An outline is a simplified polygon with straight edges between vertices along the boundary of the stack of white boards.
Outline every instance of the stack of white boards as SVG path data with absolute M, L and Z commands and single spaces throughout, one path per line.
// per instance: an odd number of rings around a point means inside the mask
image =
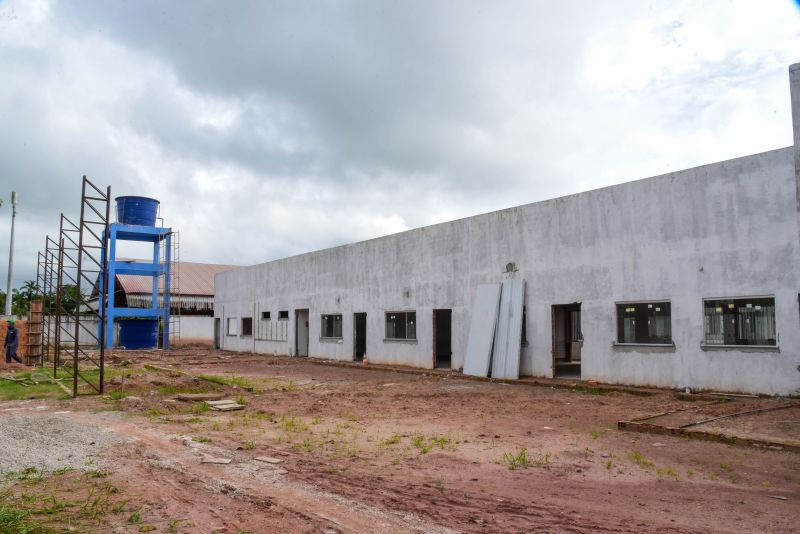
M 245 406 L 238 403 L 232 400 L 228 399 L 212 401 L 206 401 L 211 410 L 220 411 L 231 411 L 244 409 Z
M 500 284 L 481 284 L 477 286 L 472 308 L 472 315 L 463 370 L 464 374 L 473 376 L 488 377 L 491 368 L 491 377 L 505 379 L 518 379 L 519 375 L 525 281 L 521 279 L 509 279 Z

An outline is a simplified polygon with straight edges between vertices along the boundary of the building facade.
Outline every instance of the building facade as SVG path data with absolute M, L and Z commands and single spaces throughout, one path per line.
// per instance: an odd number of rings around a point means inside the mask
M 515 277 L 526 280 L 520 374 L 545 377 L 572 376 L 609 383 L 776 394 L 800 394 L 800 65 L 791 66 L 794 146 L 569 196 L 544 201 L 217 274 L 214 311 L 217 344 L 223 349 L 344 360 L 360 359 L 365 353 L 371 362 L 430 368 L 435 366 L 462 367 L 476 286 Z

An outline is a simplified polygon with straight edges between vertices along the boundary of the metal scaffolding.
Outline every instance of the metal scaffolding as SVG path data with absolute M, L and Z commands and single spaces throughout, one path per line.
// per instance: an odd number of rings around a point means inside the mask
M 73 379 L 73 397 L 79 394 L 79 382 L 88 385 L 94 392 L 102 394 L 104 390 L 105 339 L 103 331 L 98 332 L 95 324 L 103 322 L 103 304 L 107 299 L 107 270 L 106 261 L 111 191 L 109 186 L 104 192 L 84 176 L 82 184 L 80 218 L 77 224 L 61 213 L 58 242 L 47 236 L 45 252 L 39 254 L 39 266 L 37 270 L 37 289 L 43 301 L 42 363 L 52 357 L 55 378 L 61 370 Z M 93 295 L 98 295 L 98 305 L 92 305 L 90 301 Z

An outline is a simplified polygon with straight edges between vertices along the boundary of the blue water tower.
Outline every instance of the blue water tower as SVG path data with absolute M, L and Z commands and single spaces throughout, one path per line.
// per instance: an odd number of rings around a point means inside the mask
M 100 328 L 105 328 L 106 348 L 113 348 L 113 322 L 118 319 L 120 326 L 120 346 L 129 349 L 144 349 L 157 347 L 160 323 L 162 330 L 162 348 L 169 348 L 171 237 L 171 228 L 155 227 L 159 204 L 159 200 L 138 196 L 121 196 L 116 198 L 117 223 L 109 225 L 107 266 L 109 289 L 107 303 L 102 303 Z M 152 277 L 152 300 L 149 308 L 116 307 L 114 296 L 115 279 L 118 274 Z M 151 261 L 116 260 L 117 241 L 147 242 L 153 244 L 153 252 Z M 159 289 L 159 280 L 163 276 L 163 287 Z M 165 257 L 160 257 L 162 243 Z M 160 289 L 164 298 L 159 298 Z

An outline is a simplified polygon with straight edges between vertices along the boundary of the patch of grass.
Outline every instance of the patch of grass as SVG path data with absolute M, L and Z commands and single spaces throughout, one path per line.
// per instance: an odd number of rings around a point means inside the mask
M 244 396 L 240 395 L 236 397 L 236 402 L 241 405 L 247 405 L 247 400 Z
M 424 434 L 415 434 L 411 436 L 411 440 L 412 444 L 418 449 L 421 454 L 427 454 L 433 448 L 433 444 L 426 440 Z
M 508 452 L 504 453 L 502 457 L 502 460 L 507 463 L 510 470 L 515 470 L 521 468 L 525 469 L 530 466 L 530 462 L 527 456 L 527 448 L 521 448 L 516 454 Z
M 208 443 L 212 441 L 211 438 L 204 436 L 195 436 L 191 438 L 193 442 L 204 443 Z
M 192 407 L 192 413 L 197 414 L 201 414 L 209 411 L 210 410 L 210 406 L 208 403 L 204 402 L 199 402 L 201 403 L 194 404 Z
M 239 387 L 251 393 L 262 394 L 264 391 L 264 387 L 250 379 L 244 377 L 236 376 L 203 375 L 199 375 L 198 378 L 215 384 Z
M 115 401 L 120 400 L 128 396 L 130 394 L 120 390 L 116 390 L 114 391 L 109 392 L 109 397 L 113 400 Z
M 149 408 L 143 413 L 148 416 L 153 418 L 158 417 L 164 415 L 166 415 L 166 412 L 164 412 L 156 408 Z
M 254 449 L 256 445 L 255 441 L 249 440 L 244 442 L 243 446 L 245 450 L 252 450 Z
M 603 429 L 594 429 L 590 431 L 590 435 L 592 439 L 596 440 L 604 435 L 610 431 L 610 428 L 606 427 L 601 428 Z
M 673 478 L 676 480 L 679 478 L 677 472 L 671 467 L 665 467 L 663 468 L 658 468 L 656 469 L 656 473 L 660 476 L 668 476 Z
M 137 524 L 141 522 L 141 512 L 138 510 L 129 515 L 128 522 L 132 524 Z
M 400 442 L 402 437 L 398 434 L 396 433 L 391 436 L 381 441 L 380 444 L 381 447 L 386 447 L 394 445 Z
M 280 424 L 286 432 L 302 432 L 308 430 L 308 426 L 305 422 L 298 418 L 292 416 L 288 417 L 284 416 L 281 416 Z
M 149 525 L 141 525 L 139 528 L 139 532 L 151 532 L 156 530 L 156 526 L 148 524 Z
M 642 468 L 647 470 L 651 470 L 655 468 L 655 464 L 650 460 L 645 457 L 641 452 L 635 450 L 628 453 L 627 457 L 632 461 L 637 464 Z
M 551 452 L 541 451 L 537 455 L 537 457 L 533 461 L 533 465 L 538 467 L 542 467 L 549 468 L 551 464 L 550 460 L 551 456 Z
M 298 389 L 298 385 L 293 381 L 289 380 L 291 381 L 285 382 L 280 382 L 273 384 L 272 389 L 275 391 L 284 392 L 288 392 L 293 391 Z
M 52 381 L 50 374 L 40 370 L 31 371 L 17 372 L 11 376 L 12 380 L 0 380 L 0 401 L 5 400 L 40 399 L 45 398 L 62 398 L 66 397 L 65 391 Z M 71 389 L 71 385 L 66 387 Z
M 3 503 L 0 506 L 0 532 L 26 534 L 35 532 L 40 529 L 38 524 L 28 520 L 31 513 L 27 510 Z
M 311 423 L 312 425 L 316 425 L 321 424 L 323 419 L 322 418 L 321 416 L 312 416 Z

